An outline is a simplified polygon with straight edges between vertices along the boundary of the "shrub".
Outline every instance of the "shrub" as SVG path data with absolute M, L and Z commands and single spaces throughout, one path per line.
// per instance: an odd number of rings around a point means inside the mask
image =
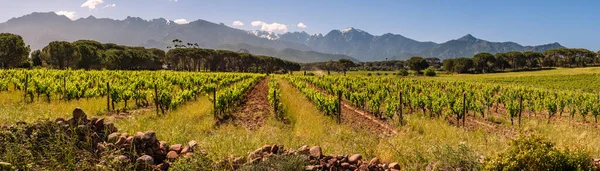
M 171 168 L 168 169 L 170 170 L 177 171 L 181 170 L 182 171 L 186 170 L 207 171 L 214 170 L 217 168 L 212 164 L 215 163 L 204 155 L 201 154 L 197 155 L 199 154 L 188 157 L 178 160 L 173 163 Z
M 434 158 L 435 164 L 430 165 L 430 169 L 437 170 L 481 170 L 481 165 L 479 161 L 479 157 L 465 144 L 461 143 L 457 148 L 452 148 L 454 147 L 448 145 L 438 146 L 434 146 L 432 153 Z
M 562 151 L 556 148 L 552 142 L 540 136 L 533 134 L 534 135 L 521 136 L 512 141 L 508 150 L 486 161 L 486 166 L 485 170 L 590 170 L 592 163 L 591 157 L 586 153 L 581 151 L 563 150 Z
M 408 76 L 409 74 L 407 70 L 405 69 L 401 69 L 400 71 L 399 69 L 398 75 L 403 76 Z
M 96 165 L 97 158 L 93 152 L 92 143 L 79 141 L 75 132 L 71 133 L 64 133 L 65 128 L 50 121 L 42 121 L 27 125 L 20 124 L 14 127 L 8 129 L 0 128 L 0 161 L 5 163 L 0 170 L 4 170 L 6 166 L 11 168 L 7 170 L 50 170 L 60 168 L 59 170 L 97 170 Z
M 429 76 L 432 77 L 436 76 L 436 73 L 434 69 L 432 68 L 427 68 L 424 72 L 425 76 Z

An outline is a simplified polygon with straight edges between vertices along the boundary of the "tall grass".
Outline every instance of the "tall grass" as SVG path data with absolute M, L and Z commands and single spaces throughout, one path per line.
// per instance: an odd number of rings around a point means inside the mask
M 65 118 L 70 117 L 71 113 L 75 107 L 80 107 L 85 110 L 86 114 L 89 116 L 97 116 L 102 113 L 106 113 L 106 99 L 100 98 L 95 98 L 75 100 L 68 101 L 60 100 L 54 100 L 49 103 L 44 100 L 36 101 L 26 104 L 23 101 L 23 94 L 16 92 L 2 92 L 0 95 L 0 125 L 5 125 L 12 124 L 18 121 L 31 122 L 42 119 L 53 119 L 59 117 L 63 117 Z

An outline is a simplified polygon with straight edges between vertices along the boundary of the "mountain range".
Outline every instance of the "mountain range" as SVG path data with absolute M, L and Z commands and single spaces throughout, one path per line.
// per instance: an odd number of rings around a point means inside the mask
M 73 20 L 56 14 L 52 12 L 46 13 L 34 13 L 12 19 L 0 24 L 0 32 L 7 32 L 21 35 L 33 49 L 41 49 L 50 42 L 58 40 L 67 41 L 74 41 L 82 39 L 89 39 L 107 43 L 114 43 L 123 45 L 153 47 L 164 49 L 172 44 L 172 40 L 177 39 L 192 43 L 197 43 L 204 48 L 224 49 L 236 51 L 243 49 L 258 55 L 267 55 L 298 62 L 316 62 L 346 58 L 355 61 L 376 61 L 390 59 L 407 59 L 412 56 L 435 57 L 442 59 L 460 57 L 469 57 L 480 52 L 486 52 L 495 53 L 511 51 L 544 51 L 550 49 L 565 48 L 558 43 L 554 43 L 536 46 L 523 46 L 513 42 L 492 42 L 476 38 L 469 34 L 460 38 L 442 43 L 424 42 L 415 40 L 396 34 L 373 35 L 365 31 L 351 27 L 343 30 L 333 30 L 324 35 L 320 34 L 309 35 L 305 32 L 291 32 L 280 34 L 262 31 L 251 31 L 232 28 L 221 23 L 217 24 L 203 20 L 198 20 L 185 24 L 179 24 L 163 18 L 147 20 L 137 17 L 128 17 L 123 20 L 90 17 Z

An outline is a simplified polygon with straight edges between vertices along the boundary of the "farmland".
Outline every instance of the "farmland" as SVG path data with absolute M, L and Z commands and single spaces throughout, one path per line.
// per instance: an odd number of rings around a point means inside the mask
M 163 71 L 93 71 L 71 70 L 4 70 L 0 72 L 2 79 L 0 125 L 9 126 L 21 121 L 31 123 L 40 120 L 53 120 L 58 117 L 69 118 L 74 107 L 82 108 L 90 118 L 103 118 L 108 122 L 113 122 L 119 131 L 134 135 L 139 131 L 154 130 L 159 140 L 183 144 L 196 139 L 199 149 L 205 150 L 210 161 L 219 161 L 230 156 L 247 156 L 248 152 L 267 144 L 282 144 L 288 148 L 295 149 L 304 145 L 320 146 L 325 154 L 360 154 L 367 159 L 376 157 L 385 162 L 398 162 L 402 168 L 411 170 L 429 167 L 440 169 L 457 167 L 479 169 L 485 166 L 478 161 L 483 157 L 489 159 L 509 149 L 512 140 L 524 135 L 535 134 L 546 138 L 560 149 L 580 150 L 592 157 L 600 157 L 600 151 L 594 143 L 600 141 L 596 120 L 600 110 L 594 82 L 597 72 L 595 68 L 563 69 L 514 73 L 504 73 L 491 77 L 487 75 L 443 75 L 439 77 L 429 78 L 411 76 L 401 77 L 392 74 L 367 76 L 363 73 L 349 73 L 349 75 L 315 76 L 264 74 L 183 72 Z M 580 87 L 567 86 L 556 80 L 579 82 Z M 14 162 L 8 155 L 0 156 L 1 161 Z

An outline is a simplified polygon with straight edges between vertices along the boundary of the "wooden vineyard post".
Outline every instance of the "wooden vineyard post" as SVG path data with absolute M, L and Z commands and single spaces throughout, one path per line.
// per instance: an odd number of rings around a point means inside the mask
M 306 76 L 306 71 L 304 71 L 303 74 L 303 76 Z
M 67 89 L 66 84 L 66 77 L 67 76 L 63 77 L 63 91 L 64 89 L 63 94 L 63 100 L 65 100 L 66 102 L 67 98 L 67 94 L 66 89 Z
M 274 113 L 276 118 L 281 119 L 279 118 L 278 109 L 278 102 L 277 95 L 277 91 L 275 88 L 274 92 L 274 96 L 273 94 L 274 101 L 273 103 Z
M 24 93 L 24 99 L 23 99 L 26 104 L 27 102 L 26 98 L 27 99 L 28 83 L 29 76 L 30 75 L 26 74 L 25 82 Z
M 403 123 L 403 104 L 402 93 L 403 92 L 399 91 L 399 118 L 400 124 L 402 127 Z
M 111 111 L 110 108 L 110 86 L 109 82 L 106 82 L 107 90 L 106 94 L 107 96 L 107 111 Z
M 219 119 L 217 117 L 217 106 L 216 102 L 217 104 L 216 93 L 217 89 L 215 85 L 215 88 L 213 92 L 213 112 L 214 118 L 215 120 Z
M 217 106 L 216 102 L 217 104 L 216 93 L 216 86 L 215 89 L 213 92 L 213 114 L 215 119 L 217 119 Z
M 342 91 L 340 90 L 338 90 L 338 107 L 337 105 L 338 109 L 337 108 L 338 112 L 337 119 L 338 124 L 341 124 L 341 120 L 342 108 L 341 109 L 342 103 Z
M 159 116 L 159 99 L 158 95 L 157 86 L 155 83 L 154 86 L 155 100 L 154 98 L 155 102 L 156 110 L 156 115 Z
M 519 126 L 521 126 L 521 121 L 522 107 L 522 100 L 523 102 L 522 94 L 519 98 L 519 113 L 518 115 L 519 119 L 518 117 Z
M 463 122 L 463 127 L 465 127 L 466 113 L 467 108 L 466 105 L 466 92 L 463 92 L 463 112 L 462 116 Z

